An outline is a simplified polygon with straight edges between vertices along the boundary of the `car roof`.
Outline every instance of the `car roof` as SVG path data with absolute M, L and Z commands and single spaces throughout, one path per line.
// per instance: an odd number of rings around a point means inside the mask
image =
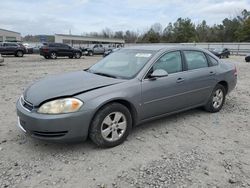
M 174 46 L 173 44 L 172 46 L 168 45 L 137 45 L 139 46 L 134 46 L 126 47 L 123 49 L 128 49 L 141 50 L 145 50 L 156 51 L 167 50 L 165 51 L 170 50 L 195 50 L 204 51 L 203 49 L 195 47 L 190 46 L 176 45 Z

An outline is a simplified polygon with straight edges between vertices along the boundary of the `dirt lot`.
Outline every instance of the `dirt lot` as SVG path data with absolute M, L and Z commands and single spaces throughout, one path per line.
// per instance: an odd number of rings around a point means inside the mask
M 70 59 L 46 60 L 37 55 L 27 55 L 23 58 L 5 57 L 5 64 L 0 69 L 0 187 L 94 187 L 217 187 L 250 187 L 250 64 L 245 63 L 242 57 L 233 57 L 229 59 L 238 65 L 239 78 L 237 88 L 227 96 L 226 104 L 220 113 L 212 114 L 196 109 L 147 123 L 135 128 L 124 144 L 110 149 L 99 149 L 89 141 L 76 144 L 60 144 L 48 143 L 26 137 L 17 129 L 16 124 L 15 102 L 26 87 L 33 82 L 47 75 L 83 69 L 96 62 L 100 57 L 86 57 L 78 60 Z

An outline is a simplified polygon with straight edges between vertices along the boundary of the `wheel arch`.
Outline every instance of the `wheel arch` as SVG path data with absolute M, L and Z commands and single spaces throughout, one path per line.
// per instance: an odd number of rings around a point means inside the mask
M 98 106 L 98 107 L 94 113 L 91 119 L 90 123 L 92 123 L 92 122 L 94 119 L 96 115 L 103 107 L 112 103 L 119 103 L 123 105 L 128 108 L 128 109 L 130 112 L 132 119 L 132 126 L 135 126 L 137 124 L 138 118 L 138 113 L 135 106 L 132 103 L 125 99 L 119 98 L 115 99 L 109 100 L 105 102 Z M 91 124 L 89 125 L 91 126 Z
M 227 95 L 228 91 L 228 83 L 224 80 L 221 81 L 217 83 L 221 85 L 225 88 L 226 92 Z

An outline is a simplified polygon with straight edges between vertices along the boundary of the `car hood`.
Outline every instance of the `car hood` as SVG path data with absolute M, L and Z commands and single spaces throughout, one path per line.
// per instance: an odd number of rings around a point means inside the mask
M 39 106 L 43 102 L 52 99 L 63 97 L 69 97 L 78 94 L 103 87 L 105 87 L 123 82 L 125 80 L 111 78 L 97 75 L 83 71 L 79 71 L 77 72 L 73 72 L 54 76 L 50 76 L 39 81 L 30 86 L 24 93 L 24 99 L 31 103 L 35 106 Z

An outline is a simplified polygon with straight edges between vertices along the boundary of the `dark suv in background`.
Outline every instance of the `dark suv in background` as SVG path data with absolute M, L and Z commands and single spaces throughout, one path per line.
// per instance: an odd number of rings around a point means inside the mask
M 15 55 L 17 57 L 23 57 L 23 55 L 27 52 L 25 47 L 22 45 L 15 42 L 4 42 L 0 43 L 0 54 L 5 55 Z
M 216 56 L 220 58 L 229 58 L 230 52 L 228 48 L 215 48 L 217 49 L 213 49 L 209 51 L 214 54 Z
M 56 59 L 58 57 L 65 57 L 65 56 L 70 58 L 74 58 L 74 57 L 78 59 L 81 58 L 82 54 L 81 50 L 73 48 L 70 46 L 66 44 L 60 43 L 44 43 L 44 44 L 40 49 L 40 55 L 47 59 L 51 58 L 52 59 Z

